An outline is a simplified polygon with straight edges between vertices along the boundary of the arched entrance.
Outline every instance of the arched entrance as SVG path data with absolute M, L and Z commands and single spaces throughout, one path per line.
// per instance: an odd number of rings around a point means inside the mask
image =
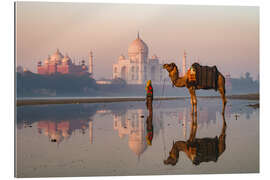
M 128 80 L 126 79 L 127 75 L 127 70 L 126 66 L 123 66 L 121 69 L 121 78 L 125 80 Z

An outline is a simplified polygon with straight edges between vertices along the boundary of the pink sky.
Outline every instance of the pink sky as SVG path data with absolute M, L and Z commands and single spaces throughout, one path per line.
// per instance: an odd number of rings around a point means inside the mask
M 182 59 L 184 48 L 187 52 L 189 64 L 193 62 L 197 55 L 203 65 L 217 65 L 220 71 L 225 74 L 229 73 L 234 77 L 239 77 L 248 71 L 256 80 L 259 73 L 259 7 L 225 6 L 194 6 L 172 5 L 143 5 L 109 4 L 71 3 L 17 2 L 16 11 L 17 42 L 16 40 L 17 65 L 21 65 L 36 73 L 36 65 L 39 60 L 44 60 L 49 54 L 53 54 L 58 47 L 63 54 L 66 53 L 77 60 L 88 57 L 88 53 L 91 49 L 94 54 L 94 70 L 96 78 L 106 77 L 109 78 L 112 76 L 112 64 L 117 62 L 118 56 L 122 54 L 127 55 L 127 51 L 129 44 L 137 37 L 137 31 L 140 31 L 140 36 L 147 44 L 149 48 L 149 56 L 155 54 L 164 62 L 169 62 L 174 61 L 179 65 Z

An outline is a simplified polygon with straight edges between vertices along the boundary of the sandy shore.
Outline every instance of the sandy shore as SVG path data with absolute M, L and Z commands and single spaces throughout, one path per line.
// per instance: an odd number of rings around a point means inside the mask
M 137 101 L 145 101 L 145 97 L 124 97 L 126 98 L 113 97 L 105 98 L 107 97 L 101 98 L 93 98 L 89 97 L 91 98 L 66 98 L 60 99 L 62 98 L 56 99 L 23 99 L 17 100 L 17 106 L 30 105 L 34 105 L 53 104 L 70 104 L 89 103 L 101 103 L 118 102 Z M 228 94 L 227 99 L 234 99 L 253 100 L 259 100 L 259 94 L 246 94 L 244 95 L 229 95 Z M 188 97 L 157 97 L 153 99 L 156 100 L 176 100 L 190 98 Z M 197 98 L 220 98 L 220 96 L 200 96 Z
M 105 98 L 77 98 L 53 99 L 29 99 L 17 100 L 17 106 L 28 105 L 33 105 L 52 104 L 70 104 L 89 103 L 101 103 L 118 102 L 137 101 L 145 101 L 145 98 L 141 97 L 127 97 L 123 98 L 115 97 L 108 98 L 104 97 Z M 154 98 L 154 100 L 171 100 L 184 99 L 187 97 L 156 97 L 158 98 Z
M 228 95 L 226 96 L 228 100 L 229 99 L 236 99 L 251 100 L 259 100 L 259 94 L 239 94 L 237 95 Z M 220 98 L 220 96 L 201 96 L 198 98 Z

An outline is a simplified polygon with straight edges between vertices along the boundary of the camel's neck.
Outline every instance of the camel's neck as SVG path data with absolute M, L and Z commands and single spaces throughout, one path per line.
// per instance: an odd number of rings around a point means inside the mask
M 178 141 L 175 143 L 174 144 L 171 150 L 170 154 L 174 156 L 174 158 L 178 159 L 179 155 L 180 150 L 181 151 L 184 151 L 185 152 L 187 148 L 186 142 L 182 141 Z
M 179 73 L 177 67 L 175 67 L 171 70 L 169 70 L 167 69 L 168 73 L 169 71 L 169 76 L 171 80 L 173 85 L 177 87 L 182 87 L 186 86 L 187 75 L 181 76 L 183 77 L 179 77 Z
M 180 151 L 184 152 L 188 157 L 189 159 L 193 161 L 194 157 L 195 159 L 196 153 L 192 151 L 190 151 L 190 148 L 188 148 L 187 142 L 183 141 L 179 141 L 175 143 L 175 145 L 177 149 L 177 153 L 178 155 Z

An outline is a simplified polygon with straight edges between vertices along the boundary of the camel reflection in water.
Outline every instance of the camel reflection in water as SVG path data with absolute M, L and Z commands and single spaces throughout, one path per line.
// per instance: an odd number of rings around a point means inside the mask
M 224 115 L 222 115 L 223 119 L 223 125 L 220 136 L 212 138 L 208 137 L 202 138 L 196 138 L 197 126 L 197 113 L 190 115 L 192 116 L 192 120 L 190 134 L 189 139 L 186 141 L 181 141 L 173 142 L 173 145 L 168 157 L 166 161 L 165 159 L 163 163 L 167 165 L 170 164 L 174 166 L 178 161 L 179 157 L 179 153 L 180 151 L 184 152 L 187 156 L 192 162 L 193 164 L 198 165 L 203 162 L 207 162 L 212 161 L 216 162 L 221 154 L 225 151 L 226 145 L 225 141 L 226 137 L 226 123 Z

